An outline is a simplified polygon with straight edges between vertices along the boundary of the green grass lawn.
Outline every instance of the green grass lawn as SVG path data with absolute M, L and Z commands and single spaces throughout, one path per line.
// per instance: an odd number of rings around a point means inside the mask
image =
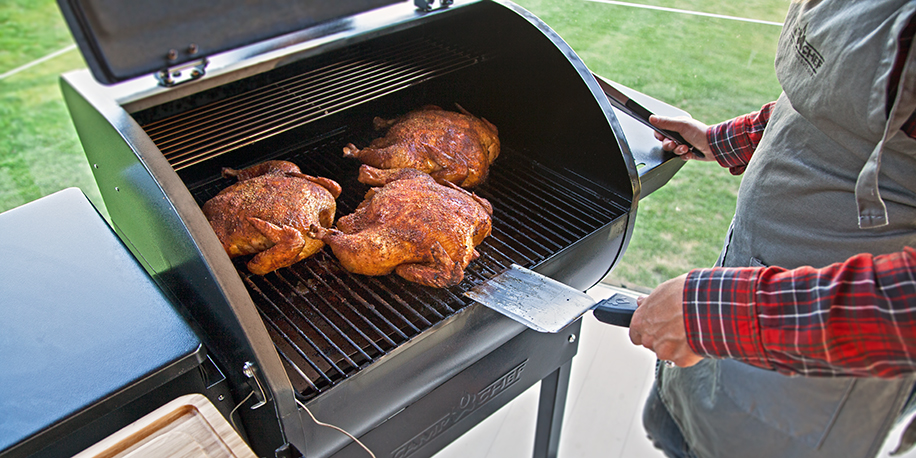
M 58 87 L 58 78 L 61 73 L 85 66 L 79 51 L 73 50 L 0 80 L 0 211 L 6 210 L 67 187 L 77 186 L 90 195 L 97 195 L 98 191 L 90 172 Z M 4 0 L 0 5 L 0 75 L 71 45 L 73 41 L 54 1 Z
M 683 109 L 704 122 L 715 123 L 754 110 L 778 96 L 780 90 L 773 72 L 775 45 L 781 27 L 581 0 L 518 0 L 519 4 L 546 22 L 566 40 L 594 72 Z M 58 76 L 65 71 L 86 67 L 78 51 L 73 50 L 0 80 L 0 212 L 73 185 L 80 188 L 97 202 L 98 192 L 58 88 Z M 647 289 L 695 267 L 710 266 L 715 260 L 733 211 L 740 177 L 733 177 L 717 164 L 690 162 L 664 187 L 639 203 L 636 228 L 628 250 L 608 281 Z M 0 75 L 73 44 L 55 2 L 48 0 L 5 0 L 0 3 Z M 776 22 L 781 22 L 788 6 L 787 0 L 710 1 L 688 0 L 638 0 L 634 3 Z

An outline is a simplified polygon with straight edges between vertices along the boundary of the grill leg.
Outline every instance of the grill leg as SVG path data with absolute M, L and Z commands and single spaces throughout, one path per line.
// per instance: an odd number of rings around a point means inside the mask
M 557 458 L 558 448 L 569 383 L 572 360 L 569 360 L 555 371 L 541 380 L 541 387 L 535 436 L 534 458 Z

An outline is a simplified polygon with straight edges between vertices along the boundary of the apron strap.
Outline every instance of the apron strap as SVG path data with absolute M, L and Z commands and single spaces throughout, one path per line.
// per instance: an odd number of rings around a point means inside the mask
M 894 135 L 898 134 L 903 125 L 912 113 L 900 113 L 901 100 L 906 96 L 911 96 L 916 89 L 914 89 L 914 78 L 908 78 L 915 59 L 912 56 L 914 50 L 911 49 L 901 74 L 895 99 L 889 114 L 882 138 L 871 153 L 868 159 L 858 175 L 855 188 L 855 195 L 858 211 L 858 224 L 860 229 L 877 228 L 888 224 L 888 219 L 886 206 L 880 195 L 878 180 L 881 166 L 881 159 L 886 142 Z
M 878 176 L 880 172 L 881 158 L 885 141 L 888 137 L 889 123 L 887 124 L 884 136 L 870 155 L 866 163 L 861 170 L 858 176 L 855 188 L 855 194 L 858 211 L 858 225 L 860 229 L 877 228 L 888 224 L 886 205 L 881 197 L 878 182 Z

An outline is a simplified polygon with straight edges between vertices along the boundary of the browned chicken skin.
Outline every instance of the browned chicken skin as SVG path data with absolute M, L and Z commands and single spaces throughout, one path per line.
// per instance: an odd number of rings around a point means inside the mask
M 451 183 L 439 184 L 427 174 L 413 169 L 383 171 L 369 168 L 374 175 L 385 179 L 387 184 L 379 188 L 372 188 L 354 213 L 340 218 L 337 223 L 337 229 L 326 229 L 317 225 L 312 226 L 311 235 L 327 243 L 346 270 L 365 275 L 385 275 L 393 272 L 410 281 L 433 287 L 449 287 L 460 283 L 464 275 L 464 269 L 480 254 L 474 249 L 490 234 L 492 208 L 487 200 L 466 191 Z
M 336 210 L 336 199 L 341 193 L 341 187 L 333 180 L 302 174 L 295 164 L 285 161 L 268 161 L 242 170 L 224 169 L 222 174 L 227 177 L 237 177 L 240 181 L 226 188 L 204 204 L 203 211 L 227 253 L 231 257 L 256 254 L 246 265 L 253 274 L 263 275 L 280 268 L 289 266 L 308 257 L 322 248 L 325 243 L 306 235 L 311 225 L 331 227 Z
M 500 146 L 497 128 L 485 119 L 475 117 L 459 106 L 462 113 L 447 111 L 437 106 L 430 105 L 391 120 L 375 118 L 374 123 L 377 130 L 388 129 L 386 136 L 372 140 L 369 147 L 361 150 L 351 143 L 344 148 L 344 156 L 357 158 L 365 164 L 381 169 L 397 169 L 412 168 L 428 173 L 440 183 L 448 181 L 466 188 L 473 187 L 485 181 L 490 166 L 500 153 Z

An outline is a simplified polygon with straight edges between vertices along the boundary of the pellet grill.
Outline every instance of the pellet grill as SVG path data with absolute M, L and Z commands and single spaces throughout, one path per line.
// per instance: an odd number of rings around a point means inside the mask
M 557 34 L 536 17 L 513 3 L 494 1 L 395 2 L 391 0 L 332 2 L 122 2 L 107 0 L 58 1 L 90 69 L 62 76 L 62 91 L 102 196 L 107 222 L 160 288 L 179 303 L 231 390 L 222 412 L 244 400 L 234 419 L 241 433 L 260 456 L 361 457 L 366 453 L 341 433 L 315 425 L 299 404 L 304 405 L 320 420 L 348 430 L 380 457 L 429 457 L 534 384 L 541 383 L 534 456 L 556 456 L 571 363 L 578 346 L 579 321 L 557 334 L 539 334 L 461 296 L 463 292 L 517 263 L 585 291 L 596 283 L 619 261 L 633 230 L 638 199 L 667 181 L 682 163 L 663 154 L 649 131 L 615 111 L 586 66 Z M 342 146 L 350 142 L 363 147 L 377 134 L 372 128 L 373 116 L 392 117 L 430 103 L 454 110 L 455 103 L 498 126 L 502 148 L 486 182 L 474 190 L 494 205 L 493 234 L 483 242 L 461 285 L 445 289 L 423 287 L 393 276 L 367 277 L 344 272 L 327 248 L 307 260 L 264 276 L 248 274 L 243 259 L 229 260 L 200 209 L 201 204 L 231 183 L 219 176 L 221 167 L 243 167 L 269 159 L 291 160 L 309 174 L 333 178 L 343 186 L 336 216 L 352 213 L 368 188 L 355 180 L 359 163 L 343 157 Z M 631 91 L 657 111 L 674 110 Z

